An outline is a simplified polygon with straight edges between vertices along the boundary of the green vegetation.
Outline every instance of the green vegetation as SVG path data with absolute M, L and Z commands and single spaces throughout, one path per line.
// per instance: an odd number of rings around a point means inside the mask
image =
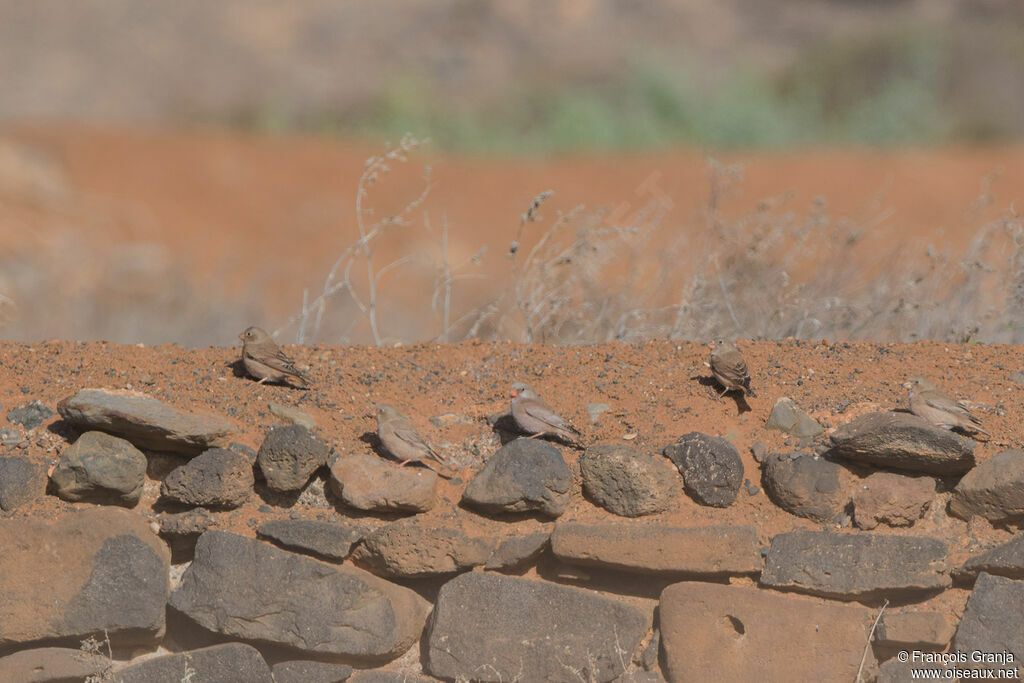
M 983 103 L 966 110 L 951 100 L 950 65 L 958 48 L 955 42 L 933 29 L 896 28 L 884 34 L 824 43 L 807 50 L 787 67 L 771 71 L 761 68 L 738 69 L 713 83 L 699 82 L 697 65 L 667 67 L 664 60 L 649 59 L 635 64 L 622 77 L 605 83 L 510 90 L 499 101 L 482 104 L 471 97 L 454 100 L 428 79 L 407 77 L 383 86 L 374 104 L 359 112 L 323 113 L 297 123 L 276 112 L 263 112 L 248 123 L 262 130 L 301 129 L 380 139 L 396 139 L 408 131 L 430 138 L 438 149 L 483 154 L 529 154 L 597 150 L 651 149 L 668 145 L 694 145 L 721 148 L 781 147 L 839 144 L 925 144 L 948 141 L 1010 137 L 1014 131 L 993 129 Z

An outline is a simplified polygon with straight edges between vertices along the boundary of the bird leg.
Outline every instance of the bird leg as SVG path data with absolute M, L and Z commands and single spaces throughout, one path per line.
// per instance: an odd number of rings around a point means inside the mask
M 257 384 L 263 384 L 267 382 L 269 378 L 267 377 L 261 378 L 263 379 L 258 380 Z
M 411 459 L 407 459 L 402 461 L 401 461 L 398 466 L 401 467 L 403 467 L 411 461 Z

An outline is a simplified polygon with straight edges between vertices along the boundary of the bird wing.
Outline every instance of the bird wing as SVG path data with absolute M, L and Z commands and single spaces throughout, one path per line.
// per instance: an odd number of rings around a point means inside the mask
M 750 377 L 747 365 L 743 357 L 738 351 L 730 349 L 714 355 L 712 358 L 712 363 L 719 372 L 729 377 L 742 381 Z
M 522 401 L 522 406 L 526 413 L 532 417 L 554 428 L 567 430 L 578 435 L 580 433 L 576 429 L 544 402 L 537 399 Z
M 431 445 L 427 443 L 409 422 L 404 419 L 398 419 L 392 425 L 394 434 L 407 443 L 415 447 L 424 451 L 427 455 L 440 463 L 444 464 L 444 460 L 434 449 Z
M 258 348 L 255 353 L 250 349 L 246 349 L 245 352 L 248 357 L 264 364 L 273 369 L 299 378 L 304 381 L 308 381 L 306 375 L 296 367 L 293 360 L 289 357 L 279 348 Z
M 922 397 L 927 405 L 933 408 L 947 412 L 972 422 L 979 421 L 962 404 L 939 392 L 926 392 Z

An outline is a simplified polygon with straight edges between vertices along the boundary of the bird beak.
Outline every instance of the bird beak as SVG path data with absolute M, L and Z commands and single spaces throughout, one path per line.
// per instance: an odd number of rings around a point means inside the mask
M 240 333 L 238 336 L 238 339 L 242 341 L 244 341 L 244 333 Z
M 511 389 L 509 393 L 510 398 L 514 398 L 518 397 L 518 390 L 514 389 Z
M 904 382 L 902 385 L 902 387 L 908 389 L 912 388 L 912 384 L 909 382 Z

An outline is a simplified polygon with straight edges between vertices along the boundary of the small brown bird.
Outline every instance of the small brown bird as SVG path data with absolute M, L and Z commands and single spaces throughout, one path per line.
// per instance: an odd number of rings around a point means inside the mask
M 303 388 L 309 385 L 308 376 L 294 365 L 294 361 L 283 352 L 266 331 L 258 327 L 250 327 L 238 336 L 243 343 L 242 360 L 246 371 L 262 383 L 267 382 L 292 383 L 299 382 Z
M 513 419 L 520 430 L 533 438 L 543 435 L 550 435 L 572 444 L 579 445 L 580 432 L 558 414 L 547 404 L 527 385 L 521 382 L 515 382 L 510 389 L 511 405 L 511 412 Z
M 409 420 L 392 406 L 385 404 L 377 404 L 375 408 L 378 436 L 383 447 L 400 462 L 401 467 L 412 461 L 421 462 L 436 470 L 435 466 L 428 459 L 443 467 L 447 467 L 447 463 L 443 457 L 419 435 Z
M 751 380 L 747 365 L 739 351 L 732 343 L 721 340 L 717 340 L 711 347 L 710 360 L 710 367 L 715 378 L 724 389 L 718 397 L 724 396 L 728 391 L 741 390 L 745 394 L 756 398 L 756 394 L 750 385 Z
M 902 386 L 909 389 L 909 403 L 911 412 L 937 426 L 947 429 L 959 428 L 968 432 L 989 435 L 980 425 L 980 421 L 970 413 L 964 401 L 956 401 L 941 391 L 927 378 L 920 376 L 913 376 Z

